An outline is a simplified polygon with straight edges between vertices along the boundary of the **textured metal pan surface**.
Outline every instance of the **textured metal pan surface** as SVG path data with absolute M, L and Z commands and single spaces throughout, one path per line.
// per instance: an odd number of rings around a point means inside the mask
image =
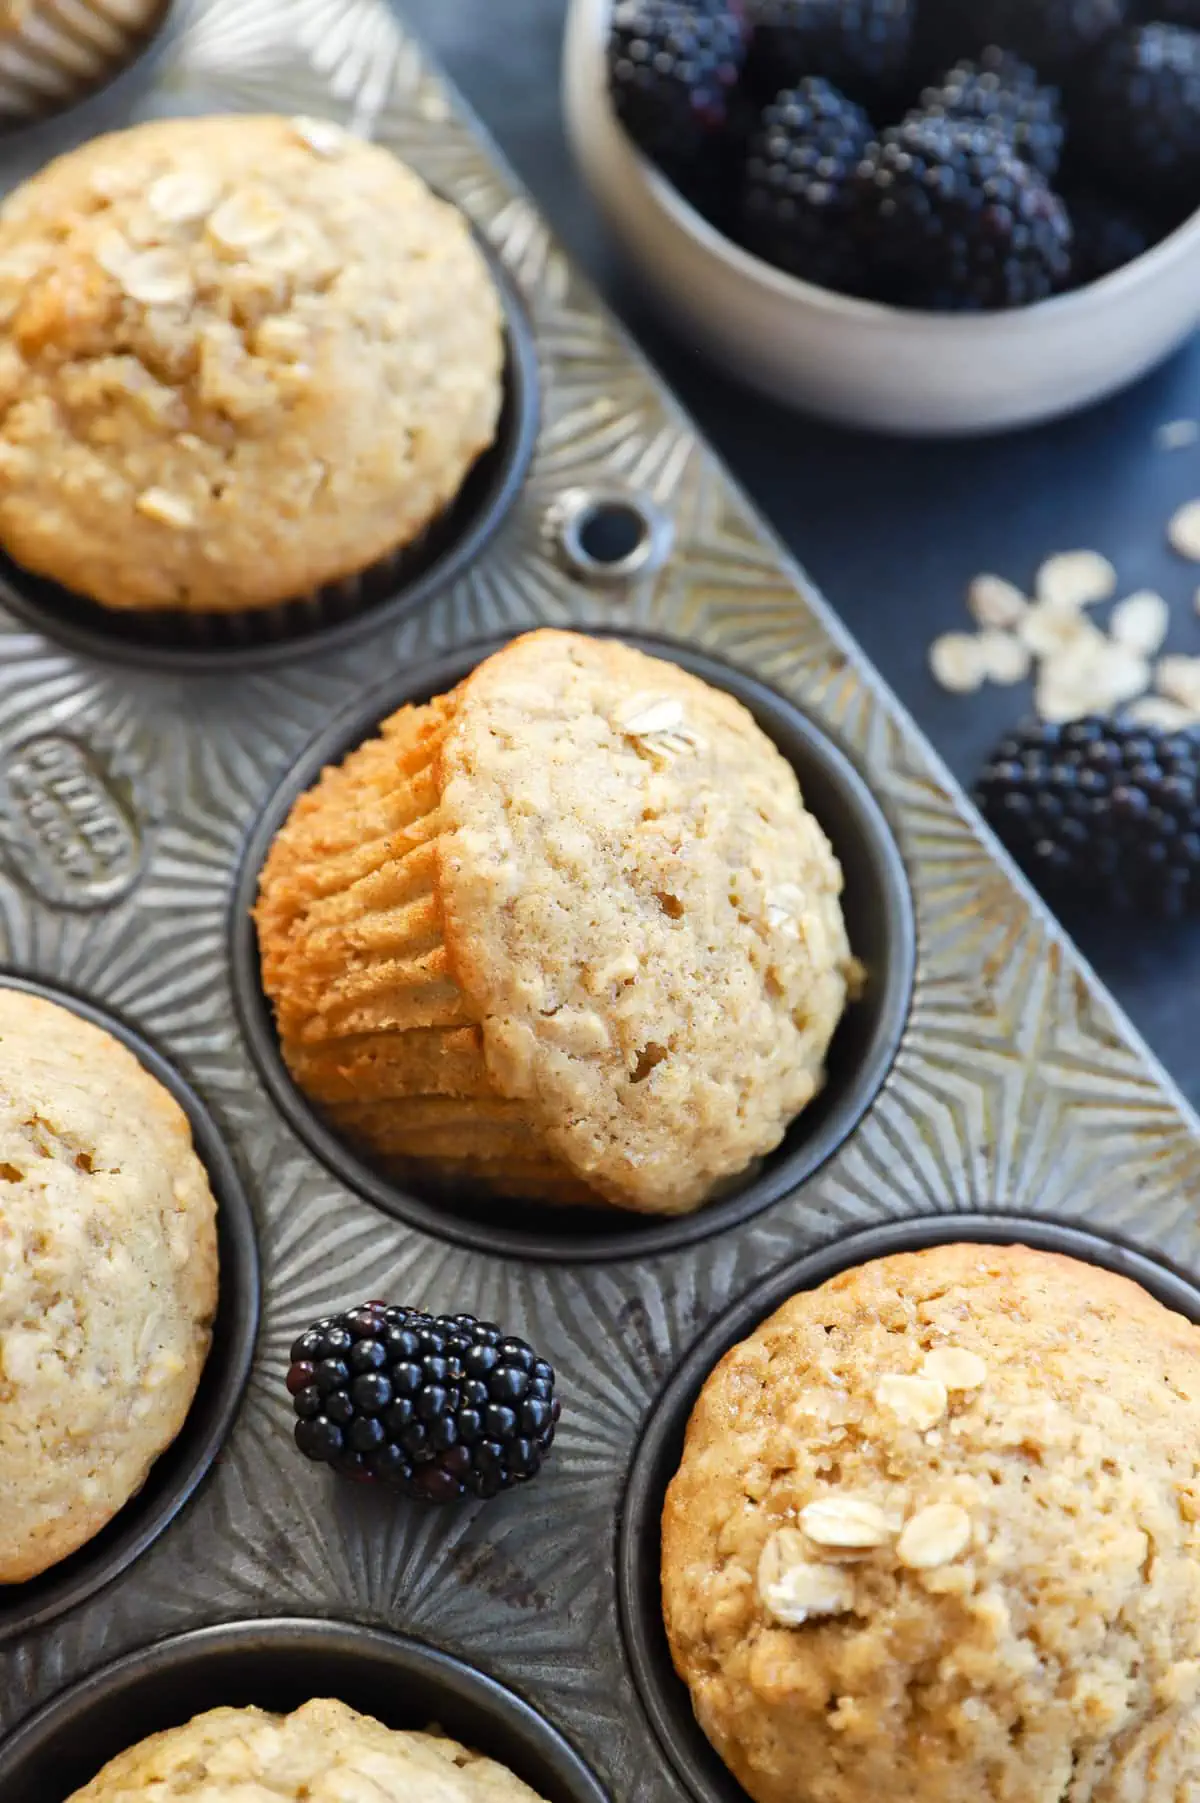
M 69 986 L 118 1012 L 164 1049 L 211 1109 L 242 1163 L 256 1212 L 265 1277 L 263 1323 L 247 1398 L 215 1469 L 185 1513 L 114 1585 L 51 1627 L 0 1648 L 0 1732 L 103 1661 L 182 1628 L 282 1612 L 388 1624 L 480 1665 L 545 1712 L 622 1800 L 684 1795 L 639 1707 L 618 1624 L 614 1558 L 618 1512 L 641 1423 L 672 1369 L 714 1317 L 770 1270 L 855 1226 L 972 1208 L 1079 1222 L 1199 1272 L 1200 1127 L 1052 923 L 996 853 L 942 767 L 608 317 L 380 0 L 217 0 L 187 13 L 144 111 L 271 110 L 331 115 L 385 140 L 464 207 L 498 250 L 527 301 L 542 364 L 543 426 L 526 489 L 478 561 L 425 609 L 334 654 L 218 677 L 161 672 L 74 653 L 0 612 L 0 962 Z M 912 1007 L 895 1065 L 863 1121 L 811 1181 L 736 1228 L 660 1255 L 552 1265 L 482 1252 L 397 1220 L 352 1192 L 307 1150 L 269 1097 L 233 1009 L 227 921 L 246 839 L 274 787 L 333 717 L 386 675 L 542 621 L 673 638 L 738 665 L 792 699 L 850 750 L 890 821 L 913 891 L 919 949 Z M 281 1376 L 289 1340 L 315 1316 L 369 1294 L 486 1314 L 527 1335 L 559 1367 L 567 1411 L 552 1461 L 536 1486 L 485 1508 L 423 1513 L 329 1479 L 295 1455 Z M 674 529 L 674 552 L 619 586 L 569 574 L 549 524 L 565 491 L 619 488 L 645 494 Z M 68 120 L 54 145 L 6 146 L 5 183 L 73 140 Z

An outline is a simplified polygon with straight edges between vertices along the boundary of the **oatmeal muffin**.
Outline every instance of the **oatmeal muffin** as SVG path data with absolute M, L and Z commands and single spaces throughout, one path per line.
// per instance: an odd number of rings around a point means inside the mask
M 795 774 L 740 704 L 676 667 L 614 642 L 544 630 L 517 640 L 479 666 L 452 694 L 401 711 L 297 802 L 265 861 L 257 910 L 264 988 L 274 1004 L 283 1054 L 297 1082 L 344 1133 L 401 1174 L 433 1174 L 547 1202 L 590 1201 L 663 1214 L 689 1212 L 772 1147 L 821 1087 L 825 1055 L 854 973 L 840 905 L 841 869 L 820 827 L 804 807 Z
M 264 608 L 357 573 L 411 544 L 456 496 L 476 459 L 493 441 L 502 397 L 503 335 L 498 294 L 464 219 L 391 155 L 318 120 L 241 116 L 159 121 L 90 142 L 47 166 L 0 208 L 0 543 L 17 562 L 111 608 L 213 612 Z
M 1025 1249 L 955 1245 L 871 1262 L 790 1301 L 718 1365 L 699 1398 L 664 1509 L 662 1575 L 666 1625 L 677 1670 L 689 1686 L 699 1725 L 756 1803 L 871 1803 L 895 1797 L 937 1803 L 1179 1803 L 1200 1793 L 1200 1331 L 1127 1280 L 1072 1260 Z
M 154 1460 L 175 1438 L 191 1405 L 207 1354 L 217 1297 L 216 1205 L 192 1142 L 188 1121 L 174 1100 L 112 1036 L 54 1003 L 0 988 L 0 1584 L 22 1583 L 63 1559 L 99 1532 L 143 1484 Z
M 360 1796 L 437 1798 L 438 1803 L 539 1803 L 534 1792 L 504 1767 L 436 1734 L 393 1730 L 337 1701 L 311 1701 L 288 1716 L 272 1715 L 253 1707 L 216 1709 L 140 1743 L 113 1761 L 68 1803 L 132 1803 L 152 1798 L 158 1803 L 227 1803 L 259 1796 L 283 1803 L 328 1803 Z
M 250 1803 L 351 1803 L 358 1799 L 421 1799 L 439 1803 L 539 1803 L 535 1793 L 506 1768 L 438 1734 L 393 1730 L 338 1701 L 311 1701 L 288 1716 L 270 1715 L 256 1708 L 221 1708 L 199 1716 L 184 1726 L 151 1737 L 109 1763 L 93 1781 L 75 1793 L 68 1803 Z

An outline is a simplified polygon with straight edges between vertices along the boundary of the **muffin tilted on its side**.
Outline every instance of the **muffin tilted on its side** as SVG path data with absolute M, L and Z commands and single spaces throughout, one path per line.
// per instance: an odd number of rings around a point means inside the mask
M 501 404 L 504 340 L 496 286 L 463 218 L 390 154 L 319 120 L 240 116 L 154 122 L 93 141 L 50 164 L 0 206 L 0 544 L 17 563 L 111 609 L 226 613 L 274 606 L 362 572 L 412 545 L 456 497 L 476 460 L 494 441 Z
M 29 1580 L 65 1558 L 99 1532 L 142 1486 L 154 1461 L 176 1437 L 191 1406 L 209 1349 L 218 1291 L 216 1205 L 182 1109 L 130 1053 L 106 1032 L 49 1001 L 0 987 L 0 1586 Z
M 394 1730 L 338 1701 L 313 1700 L 285 1717 L 250 1707 L 213 1709 L 184 1725 L 153 1736 L 114 1759 L 67 1803 L 233 1803 L 233 1799 L 269 1798 L 274 1803 L 300 1803 L 301 1799 L 436 1798 L 438 1803 L 540 1803 L 535 1793 L 508 1769 L 436 1733 Z
M 673 665 L 609 640 L 540 630 L 488 657 L 452 694 L 401 711 L 297 802 L 267 857 L 256 911 L 264 987 L 274 1006 L 283 1055 L 297 1083 L 343 1133 L 402 1176 L 433 1176 L 549 1203 L 590 1202 L 664 1215 L 691 1212 L 773 1147 L 822 1086 L 825 1056 L 855 975 L 840 905 L 841 870 L 822 829 L 805 808 L 794 772 L 741 704 Z
M 1016 1247 L 949 1245 L 862 1265 L 793 1298 L 717 1365 L 698 1399 L 663 1515 L 662 1585 L 667 1638 L 702 1729 L 755 1803 L 868 1803 L 900 1796 L 926 1803 L 1175 1803 L 1200 1791 L 1200 1330 L 1127 1279 L 1062 1256 Z

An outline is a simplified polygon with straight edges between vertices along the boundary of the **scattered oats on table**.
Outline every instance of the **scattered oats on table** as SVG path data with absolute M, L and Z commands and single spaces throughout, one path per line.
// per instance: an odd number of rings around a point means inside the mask
M 1117 589 L 1117 573 L 1110 561 L 1098 552 L 1086 550 L 1061 552 L 1046 560 L 1039 569 L 1036 581 L 1036 591 L 1038 600 L 1064 607 L 1081 607 L 1109 599 Z

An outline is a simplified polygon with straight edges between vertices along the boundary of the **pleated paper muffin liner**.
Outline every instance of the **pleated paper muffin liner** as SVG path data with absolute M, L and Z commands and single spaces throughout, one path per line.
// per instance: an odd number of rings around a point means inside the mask
M 0 132 L 38 123 L 90 97 L 139 60 L 166 25 L 171 0 L 12 0 L 0 5 Z
M 550 1151 L 522 1104 L 497 1094 L 486 1069 L 482 1039 L 457 982 L 444 936 L 438 846 L 444 830 L 438 774 L 441 752 L 457 711 L 453 695 L 426 706 L 403 709 L 301 799 L 267 859 L 257 914 L 264 985 L 273 1000 L 282 1057 L 296 1082 L 324 1114 L 335 1131 L 390 1172 L 428 1171 L 436 1182 L 554 1202 L 588 1199 L 586 1189 Z

